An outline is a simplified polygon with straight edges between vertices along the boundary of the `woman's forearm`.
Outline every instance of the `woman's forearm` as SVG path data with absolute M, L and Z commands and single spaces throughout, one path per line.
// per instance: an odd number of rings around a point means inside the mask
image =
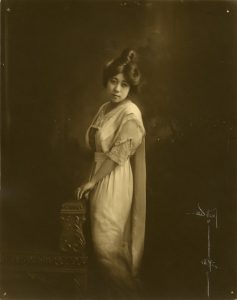
M 96 184 L 97 183 L 103 178 L 112 172 L 117 165 L 117 163 L 112 160 L 108 158 L 102 163 L 102 164 L 100 168 L 98 170 L 93 176 L 91 179 L 92 182 Z

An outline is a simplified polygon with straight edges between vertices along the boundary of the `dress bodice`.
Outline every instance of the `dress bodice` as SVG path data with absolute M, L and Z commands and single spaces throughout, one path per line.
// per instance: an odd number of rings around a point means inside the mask
M 94 119 L 87 132 L 87 145 L 94 150 L 101 152 L 107 153 L 111 150 L 113 146 L 126 141 L 127 140 L 136 140 L 136 135 L 144 136 L 145 132 L 142 120 L 140 111 L 134 103 L 129 100 L 125 100 L 125 101 L 105 114 L 105 112 L 108 102 L 103 105 L 99 110 Z M 126 128 L 126 126 L 131 120 L 136 124 L 136 128 L 131 132 L 130 128 Z

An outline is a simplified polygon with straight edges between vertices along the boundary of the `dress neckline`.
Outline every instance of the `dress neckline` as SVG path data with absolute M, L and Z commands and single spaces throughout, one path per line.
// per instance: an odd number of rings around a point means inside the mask
M 100 128 L 103 126 L 104 122 L 108 121 L 112 116 L 116 114 L 119 110 L 120 109 L 126 105 L 126 104 L 131 102 L 131 100 L 127 99 L 120 104 L 113 108 L 109 111 L 106 114 L 105 112 L 107 105 L 109 105 L 110 102 L 108 102 L 104 103 L 104 104 L 96 118 L 91 126 L 92 127 L 99 129 Z
M 122 103 L 120 103 L 113 108 L 107 112 L 106 111 L 105 113 L 106 109 L 110 103 L 111 102 L 107 102 L 102 110 L 103 116 L 105 117 L 106 115 L 106 117 L 110 114 L 114 112 L 119 108 L 125 105 L 127 103 L 132 101 L 128 99 L 125 100 L 123 100 Z

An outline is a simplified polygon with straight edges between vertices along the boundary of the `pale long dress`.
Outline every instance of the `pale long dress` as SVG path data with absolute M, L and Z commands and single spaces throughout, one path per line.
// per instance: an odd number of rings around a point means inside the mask
M 110 158 L 118 164 L 113 171 L 99 182 L 94 189 L 90 197 L 90 207 L 92 238 L 98 261 L 102 267 L 118 289 L 133 289 L 135 285 L 134 279 L 137 275 L 142 255 L 143 250 L 145 227 L 145 163 L 144 140 L 145 132 L 140 111 L 136 105 L 129 100 L 126 100 L 107 114 L 103 113 L 108 103 L 106 103 L 100 108 L 87 132 L 86 138 L 88 146 L 90 144 L 89 137 L 92 128 L 96 128 L 95 141 L 96 152 L 95 153 L 95 163 L 93 173 L 97 171 L 105 159 Z M 131 168 L 130 158 L 133 154 L 134 166 Z

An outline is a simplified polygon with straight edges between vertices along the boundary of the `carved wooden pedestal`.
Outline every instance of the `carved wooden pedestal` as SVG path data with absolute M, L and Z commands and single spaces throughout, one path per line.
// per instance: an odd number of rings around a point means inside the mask
M 83 231 L 83 224 L 86 218 L 85 203 L 77 201 L 71 201 L 63 204 L 61 211 L 61 216 L 62 230 L 59 250 L 55 252 L 35 252 L 27 251 L 21 252 L 1 253 L 0 262 L 1 273 L 0 284 L 0 299 L 40 299 L 87 299 L 87 267 L 86 244 L 85 237 Z
M 86 220 L 85 213 L 86 213 L 85 208 L 85 204 L 84 200 L 80 201 L 75 201 L 67 202 L 62 206 L 61 213 L 62 231 L 60 243 L 60 248 L 63 252 L 73 254 L 77 254 L 81 256 L 85 256 L 85 248 L 86 244 L 84 235 L 83 230 L 83 224 Z

